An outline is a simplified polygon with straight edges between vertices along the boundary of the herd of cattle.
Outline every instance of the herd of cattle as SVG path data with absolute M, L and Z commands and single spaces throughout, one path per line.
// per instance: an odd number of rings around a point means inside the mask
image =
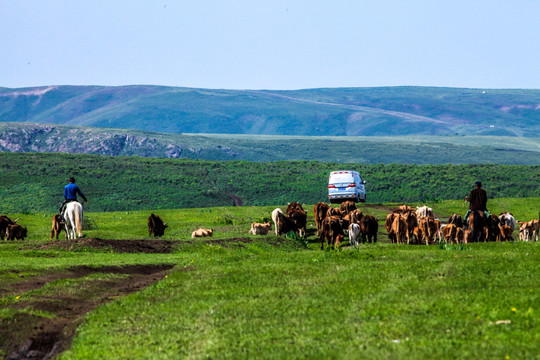
M 447 224 L 443 224 L 435 217 L 432 209 L 427 206 L 415 208 L 406 205 L 402 205 L 390 212 L 385 218 L 385 228 L 392 243 L 422 244 L 428 245 L 443 241 L 447 243 L 455 244 L 484 241 L 513 241 L 512 234 L 516 228 L 517 222 L 511 213 L 505 212 L 498 216 L 492 215 L 487 216 L 483 211 L 472 211 L 466 220 L 459 215 L 454 214 L 450 217 Z M 351 245 L 356 246 L 361 242 L 368 242 L 373 243 L 377 241 L 378 225 L 378 219 L 357 209 L 355 203 L 350 200 L 342 203 L 340 208 L 335 208 L 325 203 L 321 202 L 315 205 L 313 211 L 318 234 L 323 250 L 325 241 L 328 246 L 336 247 L 343 242 L 346 234 Z M 303 237 L 306 231 L 307 213 L 298 202 L 293 202 L 288 205 L 285 213 L 279 208 L 275 209 L 272 213 L 276 236 L 292 231 Z M 519 236 L 522 241 L 538 241 L 540 220 L 532 220 L 528 222 L 520 223 Z M 270 224 L 261 224 L 253 223 L 250 232 L 257 234 L 253 229 L 267 229 L 260 234 L 266 234 L 270 228 Z
M 497 216 L 493 215 L 487 216 L 483 211 L 471 212 L 467 220 L 456 214 L 450 217 L 447 224 L 442 224 L 434 215 L 432 209 L 426 206 L 414 208 L 403 204 L 390 212 L 385 218 L 385 227 L 391 242 L 401 244 L 432 244 L 442 241 L 456 244 L 483 241 L 505 241 L 514 240 L 511 235 L 519 224 L 519 239 L 523 241 L 538 241 L 540 229 L 540 221 L 536 219 L 526 222 L 517 222 L 511 213 L 505 212 Z M 378 221 L 374 216 L 362 213 L 351 200 L 342 203 L 340 208 L 332 207 L 324 202 L 317 203 L 313 209 L 317 232 L 323 250 L 325 240 L 328 246 L 337 247 L 344 241 L 346 234 L 351 245 L 356 246 L 361 242 L 373 243 L 377 241 Z M 278 207 L 271 214 L 276 237 L 293 231 L 301 237 L 306 237 L 307 213 L 299 202 L 288 203 L 285 213 Z M 13 221 L 3 214 L 0 218 L 0 239 L 9 240 L 24 240 L 27 236 L 27 228 L 17 224 L 18 219 Z M 152 213 L 147 222 L 149 236 L 162 237 L 168 225 L 158 216 Z M 267 235 L 272 228 L 272 223 L 252 223 L 249 232 L 254 235 Z M 60 214 L 55 214 L 52 219 L 51 240 L 61 232 L 65 228 Z M 192 238 L 213 236 L 213 229 L 198 228 L 192 232 Z

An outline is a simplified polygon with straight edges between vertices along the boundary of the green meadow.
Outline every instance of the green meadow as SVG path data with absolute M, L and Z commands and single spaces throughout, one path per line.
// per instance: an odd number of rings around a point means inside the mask
M 154 211 L 169 225 L 162 239 L 171 241 L 175 245 L 171 253 L 120 253 L 110 249 L 79 245 L 70 247 L 65 240 L 50 242 L 49 238 L 52 213 L 6 214 L 28 228 L 29 236 L 25 241 L 0 242 L 0 325 L 14 324 L 23 316 L 54 321 L 55 313 L 30 306 L 33 299 L 48 297 L 56 299 L 86 291 L 91 298 L 95 280 L 129 282 L 129 276 L 104 272 L 75 279 L 58 279 L 30 291 L 14 292 L 18 285 L 31 278 L 80 266 L 92 267 L 164 264 L 173 266 L 159 281 L 130 295 L 114 298 L 87 314 L 80 320 L 70 348 L 58 356 L 62 359 L 138 359 L 205 358 L 236 359 L 240 358 L 377 359 L 445 359 L 464 358 L 487 359 L 534 359 L 540 354 L 540 336 L 538 330 L 540 259 L 538 243 L 521 242 L 469 244 L 461 247 L 388 244 L 383 224 L 385 213 L 399 204 L 366 204 L 360 209 L 379 218 L 379 242 L 354 249 L 346 245 L 336 250 L 320 250 L 312 215 L 312 206 L 308 206 L 308 229 L 306 242 L 291 236 L 254 236 L 247 233 L 251 222 L 267 221 L 274 206 L 223 207 L 159 210 Z M 84 238 L 149 240 L 145 221 L 152 211 L 85 212 Z M 494 213 L 509 211 L 520 221 L 538 218 L 540 198 L 504 198 L 489 200 L 490 210 Z M 464 213 L 463 201 L 442 201 L 428 204 L 442 220 L 454 213 Z M 214 238 L 191 239 L 191 231 L 199 227 L 214 228 Z M 0 338 L 0 349 L 8 347 Z

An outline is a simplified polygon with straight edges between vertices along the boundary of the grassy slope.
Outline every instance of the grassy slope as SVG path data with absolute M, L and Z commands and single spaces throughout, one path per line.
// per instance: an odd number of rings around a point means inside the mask
M 60 269 L 74 265 L 110 265 L 164 263 L 175 264 L 176 268 L 169 276 L 150 288 L 101 307 L 88 315 L 70 349 L 61 358 L 201 358 L 209 356 L 215 358 L 359 358 L 532 358 L 538 354 L 538 333 L 534 331 L 538 324 L 538 243 L 498 243 L 469 245 L 463 251 L 442 249 L 437 246 L 399 246 L 388 244 L 383 236 L 377 245 L 362 245 L 359 250 L 345 248 L 340 252 L 321 252 L 314 236 L 312 222 L 308 225 L 310 243 L 306 249 L 290 241 L 276 248 L 263 237 L 250 244 L 221 246 L 187 242 L 191 230 L 199 226 L 214 227 L 217 239 L 245 236 L 250 222 L 268 217 L 274 206 L 258 207 L 162 210 L 158 212 L 170 225 L 165 238 L 176 239 L 181 248 L 174 254 L 119 254 L 91 249 L 57 250 L 30 250 L 47 241 L 51 214 L 14 214 L 31 229 L 28 242 L 0 243 L 0 277 L 3 283 L 22 280 L 19 275 L 31 276 L 47 270 Z M 90 213 L 90 229 L 84 230 L 87 237 L 144 239 L 146 212 Z M 497 199 L 492 202 L 492 212 L 512 211 L 520 221 L 537 217 L 539 199 Z M 462 212 L 460 201 L 447 201 L 430 204 L 438 216 L 447 217 L 453 212 Z M 14 294 L 0 300 L 5 304 L 13 303 L 33 294 Z M 386 211 L 369 206 L 362 209 L 381 218 Z M 14 316 L 9 312 L 0 312 L 0 316 Z M 496 324 L 500 319 L 510 323 Z
M 288 91 L 219 90 L 161 87 L 155 86 L 85 87 L 60 86 L 38 95 L 31 92 L 36 89 L 0 89 L 0 95 L 4 100 L 0 112 L 1 121 L 15 121 L 113 127 L 174 132 L 306 135 L 399 135 L 407 134 L 442 135 L 467 134 L 517 136 L 534 136 L 539 128 L 537 106 L 540 102 L 540 90 L 494 90 L 414 87 L 319 89 Z

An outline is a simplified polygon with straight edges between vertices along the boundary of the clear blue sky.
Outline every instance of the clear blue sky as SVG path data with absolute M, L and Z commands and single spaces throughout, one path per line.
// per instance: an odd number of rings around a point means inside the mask
M 236 89 L 293 89 L 323 87 L 352 87 L 408 85 L 483 88 L 540 88 L 540 0 L 333 0 L 329 1 L 279 0 L 198 1 L 78 0 L 67 1 L 47 0 L 0 0 L 0 87 L 22 87 L 52 85 L 120 85 L 143 84 Z

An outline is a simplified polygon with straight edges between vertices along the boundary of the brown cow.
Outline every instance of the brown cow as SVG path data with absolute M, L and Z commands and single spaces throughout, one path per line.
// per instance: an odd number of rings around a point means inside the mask
M 348 214 L 352 211 L 357 209 L 355 202 L 351 201 L 344 201 L 341 205 L 340 210 L 342 214 L 342 216 L 344 216 Z
M 487 219 L 484 229 L 485 235 L 484 241 L 497 241 L 499 240 L 500 230 L 499 228 L 500 220 L 497 216 L 492 214 Z
M 427 217 L 421 220 L 419 225 L 422 231 L 424 239 L 425 239 L 426 243 L 426 245 L 432 244 L 434 238 L 437 234 L 438 230 L 435 222 L 433 218 Z
M 421 244 L 421 243 L 423 239 L 423 235 L 420 227 L 418 226 L 416 226 L 413 230 L 413 235 L 416 240 L 415 244 Z
M 408 231 L 407 224 L 402 215 L 396 214 L 398 216 L 394 216 L 392 224 L 392 231 L 395 235 L 396 239 L 397 244 L 404 243 L 406 238 L 407 238 L 407 233 Z
M 327 246 L 328 248 L 330 245 L 337 246 L 342 241 L 344 236 L 343 231 L 341 218 L 337 216 L 331 216 L 324 219 L 322 227 L 322 231 L 320 235 L 321 246 L 321 250 L 325 249 L 324 248 L 324 241 L 326 238 Z
M 317 230 L 317 236 L 319 236 L 321 231 L 322 223 L 324 219 L 326 216 L 327 212 L 330 207 L 327 203 L 320 202 L 315 205 L 314 206 L 314 214 Z
M 302 206 L 299 202 L 294 201 L 290 203 L 289 203 L 287 207 L 286 212 L 287 216 L 289 216 L 292 211 L 295 210 L 304 210 Z
M 1 216 L 0 217 L 0 239 L 4 239 L 7 240 L 6 236 L 6 232 L 9 225 L 13 225 L 17 222 L 18 218 L 14 221 L 13 221 L 8 217 L 4 215 L 3 215 Z
M 300 237 L 305 237 L 306 230 L 307 224 L 307 211 L 297 208 L 292 210 L 291 211 L 288 215 L 288 218 L 294 223 L 294 227 L 293 231 L 297 232 Z
M 55 214 L 52 218 L 52 227 L 51 232 L 50 239 L 51 241 L 55 235 L 57 241 L 58 239 L 59 234 L 63 231 L 65 231 L 65 224 L 63 219 L 60 214 Z M 66 233 L 66 237 L 67 239 L 67 235 Z
M 399 214 L 392 212 L 393 213 L 389 213 L 386 217 L 385 224 L 386 231 L 387 229 L 388 236 L 392 243 L 395 243 L 396 241 L 396 236 L 392 228 L 392 225 L 395 217 L 399 217 Z
M 448 221 L 449 224 L 453 224 L 460 228 L 463 228 L 464 224 L 463 222 L 463 218 L 459 215 L 454 213 L 454 214 L 451 215 Z
M 337 208 L 329 207 L 326 217 L 335 216 L 337 216 L 341 218 L 342 216 L 341 210 Z
M 461 243 L 461 244 L 465 243 L 464 235 L 464 231 L 463 228 L 459 227 L 456 227 L 456 239 L 457 243 Z
M 283 234 L 286 234 L 292 231 L 298 233 L 299 233 L 299 229 L 298 229 L 296 224 L 290 217 L 286 216 L 280 208 L 276 208 L 272 213 L 271 217 L 274 223 L 275 231 L 276 236 L 279 236 Z
M 457 238 L 457 231 L 458 227 L 454 224 L 448 224 L 443 228 L 442 232 L 446 243 L 458 243 Z
M 192 238 L 201 237 L 212 237 L 213 235 L 213 229 L 211 229 L 199 228 L 192 232 Z
M 165 222 L 164 224 L 162 220 L 159 216 L 152 213 L 148 219 L 147 226 L 148 224 L 148 232 L 150 237 L 153 233 L 153 235 L 159 237 L 164 235 L 164 231 L 168 226 Z
M 271 229 L 271 224 L 272 223 L 269 222 L 265 223 L 252 223 L 251 226 L 250 231 L 249 229 L 248 233 L 252 233 L 254 235 L 267 235 L 268 233 Z
M 472 236 L 472 230 L 466 229 L 464 231 L 464 235 L 463 242 L 466 244 L 471 243 L 473 241 Z
M 414 227 L 418 226 L 417 219 L 415 212 L 411 211 L 405 211 L 402 216 L 407 225 L 407 236 L 406 234 L 407 240 L 407 244 L 409 244 L 411 239 L 413 235 Z
M 373 243 L 377 242 L 378 220 L 373 216 L 371 215 L 363 215 L 360 220 L 360 227 L 362 234 L 362 243 L 366 242 L 366 236 L 369 243 Z
M 468 216 L 467 222 L 469 227 L 471 231 L 471 236 L 470 241 L 475 242 L 485 240 L 486 230 L 485 232 L 484 228 L 487 223 L 487 219 L 484 212 L 479 210 L 471 211 L 471 212 Z
M 13 225 L 8 225 L 6 232 L 6 240 L 13 240 L 15 239 L 20 240 L 24 240 L 27 235 L 27 228 L 22 226 L 18 224 L 11 224 Z
M 351 224 L 354 223 L 360 224 L 360 221 L 363 216 L 363 212 L 358 209 L 354 210 L 349 213 L 349 221 Z
M 498 241 L 511 241 L 515 240 L 512 238 L 512 230 L 511 226 L 507 225 L 499 225 L 499 227 L 500 233 L 498 237 Z

